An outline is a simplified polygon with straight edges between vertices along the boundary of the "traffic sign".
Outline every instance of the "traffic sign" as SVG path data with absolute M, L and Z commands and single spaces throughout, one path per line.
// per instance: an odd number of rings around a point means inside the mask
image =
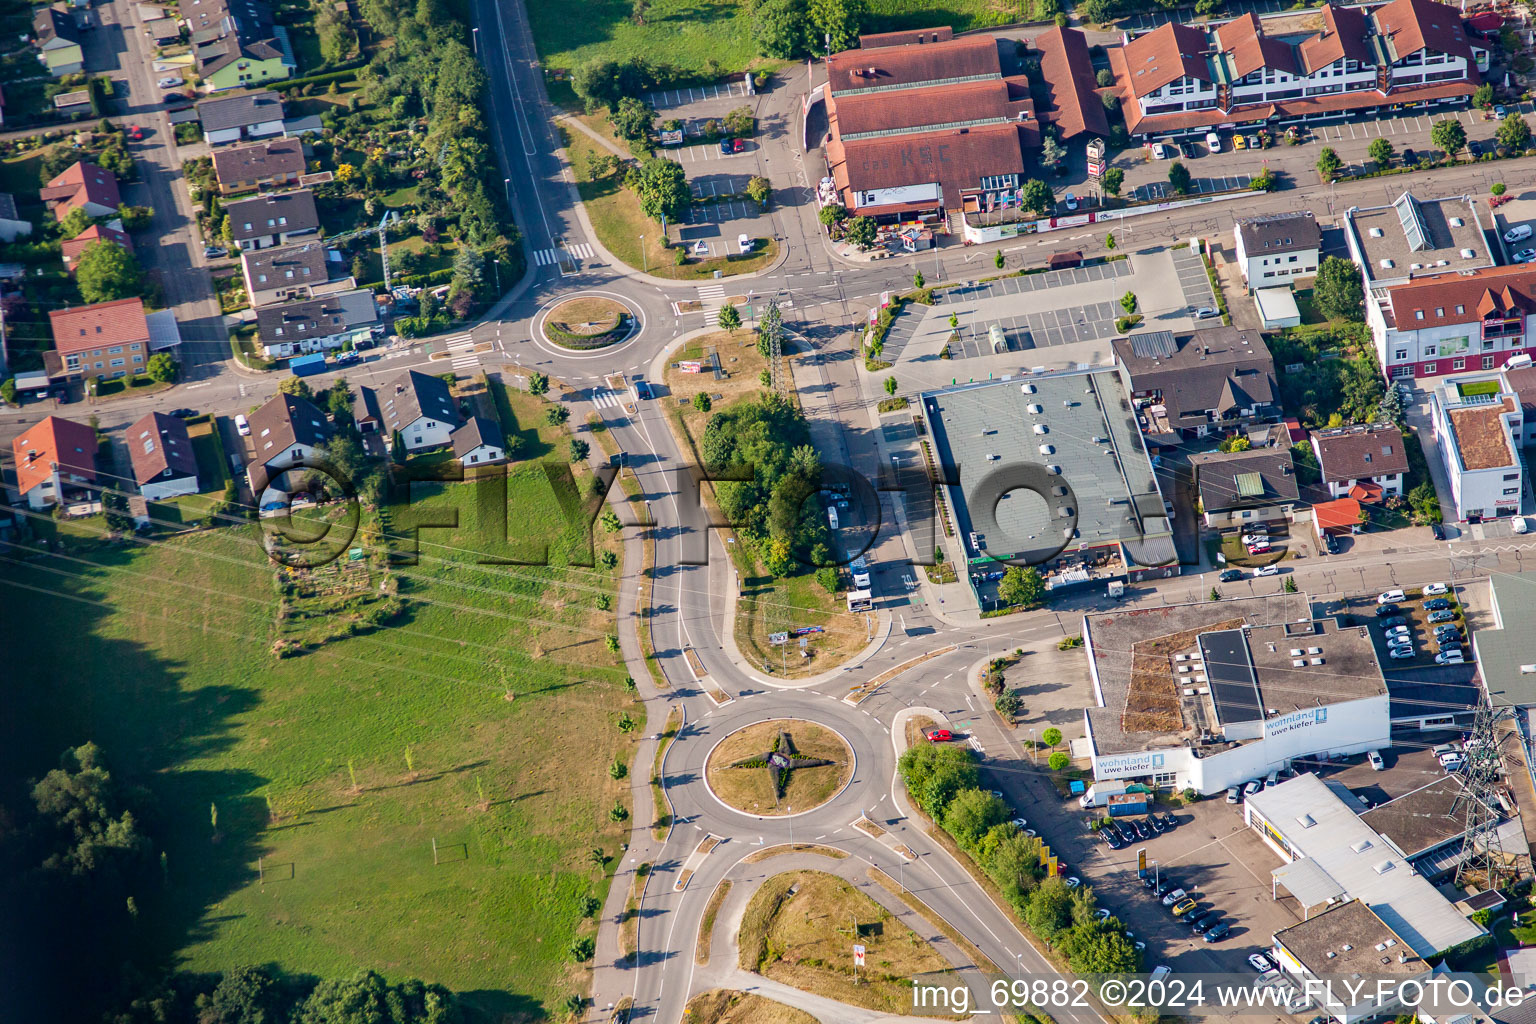
M 865 966 L 865 946 L 861 944 L 854 944 L 853 949 L 854 961 L 856 966 Z

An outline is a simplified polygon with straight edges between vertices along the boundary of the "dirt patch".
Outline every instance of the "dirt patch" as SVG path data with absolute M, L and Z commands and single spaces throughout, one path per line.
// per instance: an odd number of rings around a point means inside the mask
M 1244 623 L 1242 618 L 1234 618 L 1218 623 L 1138 642 L 1132 645 L 1132 664 L 1125 711 L 1122 716 L 1122 729 L 1127 733 L 1144 731 L 1176 732 L 1185 727 L 1179 701 L 1178 680 L 1172 668 L 1173 655 L 1194 649 L 1198 633 L 1235 628 Z
M 821 805 L 838 793 L 852 776 L 854 757 L 847 743 L 833 730 L 810 722 L 782 719 L 751 725 L 727 736 L 711 752 L 706 763 L 706 781 L 716 796 L 729 805 L 747 813 L 769 816 L 792 813 L 789 808 L 798 807 L 802 812 Z M 768 760 L 772 755 L 792 753 L 782 749 L 781 732 L 788 732 L 795 759 L 826 760 L 828 764 L 798 766 L 793 760 L 786 770 L 781 766 L 782 792 L 776 792 Z
M 905 736 L 907 748 L 927 741 L 924 734 L 929 730 L 939 726 L 938 722 L 926 716 L 915 716 L 907 720 L 905 728 Z
M 816 1018 L 802 1010 L 753 994 L 727 990 L 713 990 L 700 994 L 688 1002 L 686 1018 L 693 1024 L 819 1024 Z

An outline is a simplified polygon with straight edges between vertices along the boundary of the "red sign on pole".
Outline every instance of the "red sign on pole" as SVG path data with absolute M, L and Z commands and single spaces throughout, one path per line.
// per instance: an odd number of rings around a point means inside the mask
M 856 966 L 865 966 L 865 947 L 861 944 L 854 944 L 853 948 L 854 960 Z

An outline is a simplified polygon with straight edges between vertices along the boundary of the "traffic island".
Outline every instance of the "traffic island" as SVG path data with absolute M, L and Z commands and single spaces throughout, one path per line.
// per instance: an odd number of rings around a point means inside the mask
M 579 295 L 555 305 L 542 319 L 539 329 L 545 340 L 562 348 L 579 351 L 595 350 L 619 343 L 629 338 L 639 322 L 633 311 L 624 303 L 609 295 Z
M 841 792 L 851 779 L 856 761 L 850 744 L 837 732 L 824 726 L 800 720 L 776 719 L 751 725 L 727 735 L 708 753 L 704 779 L 712 794 L 725 805 L 748 814 L 766 817 L 804 813 L 824 804 Z
M 688 1003 L 684 1017 L 693 1024 L 817 1024 L 817 1019 L 807 1012 L 756 994 L 722 989 L 716 989 L 696 995 Z

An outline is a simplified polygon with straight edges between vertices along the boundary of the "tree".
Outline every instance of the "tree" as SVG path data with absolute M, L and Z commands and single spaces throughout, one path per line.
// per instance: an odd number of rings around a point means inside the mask
M 1052 134 L 1046 132 L 1042 137 L 1042 146 L 1039 160 L 1041 167 L 1054 167 L 1065 157 L 1065 150 Z
M 1005 263 L 1005 258 L 1001 248 L 994 253 L 994 264 L 996 268 L 1000 270 L 1004 269 Z
M 757 346 L 759 353 L 764 359 L 772 359 L 776 344 L 782 352 L 783 332 L 782 316 L 776 298 L 770 298 L 759 320 Z
M 1448 119 L 1434 123 L 1431 132 L 1431 143 L 1449 157 L 1453 157 L 1466 145 L 1466 135 L 1465 128 L 1458 120 Z
M 726 132 L 733 136 L 744 137 L 751 135 L 755 127 L 755 118 L 752 108 L 747 106 L 741 106 L 731 110 L 724 116 L 723 121 Z
M 1412 489 L 1408 495 L 1409 504 L 1413 511 L 1415 521 L 1423 524 L 1442 522 L 1442 512 L 1433 483 L 1426 479 Z
M 1379 168 L 1389 167 L 1394 155 L 1394 148 L 1391 142 L 1383 137 L 1378 137 L 1372 141 L 1368 147 L 1368 155 Z
M 320 982 L 293 1015 L 292 1024 L 461 1024 L 464 1016 L 453 993 L 439 984 L 427 984 L 414 979 L 392 986 L 374 971 L 361 971 L 348 980 L 328 979 Z M 578 942 L 592 943 L 591 937 L 580 937 L 572 941 L 572 956 Z
M 1251 449 L 1251 443 L 1248 437 L 1240 434 L 1225 436 L 1218 445 L 1219 451 L 1226 453 L 1247 451 Z
M 1531 129 L 1520 113 L 1511 113 L 1502 119 L 1496 133 L 1496 137 L 1499 145 L 1512 150 L 1523 150 L 1529 145 L 1531 138 Z
M 1322 260 L 1314 285 L 1314 298 L 1324 313 L 1333 318 L 1343 318 L 1355 321 L 1363 320 L 1363 305 L 1364 297 L 1360 271 L 1351 261 L 1340 257 L 1328 256 Z
M 278 384 L 278 390 L 283 393 L 309 401 L 313 399 L 313 392 L 309 384 L 304 378 L 296 376 L 290 376 L 280 380 Z
M 1101 183 L 1105 193 L 1110 196 L 1119 197 L 1124 181 L 1124 171 L 1119 168 L 1111 168 L 1106 170 L 1102 178 Z
M 1168 177 L 1172 191 L 1176 194 L 1181 195 L 1186 194 L 1191 184 L 1191 174 L 1181 161 L 1174 160 L 1169 168 Z
M 553 404 L 546 411 L 546 422 L 552 426 L 562 426 L 568 421 L 570 414 L 570 409 L 562 404 Z
M 652 133 L 656 116 L 655 110 L 643 100 L 629 95 L 619 99 L 616 105 L 610 110 L 609 119 L 616 133 L 622 138 L 632 141 L 644 140 Z
M 873 218 L 865 216 L 857 216 L 846 221 L 845 228 L 847 240 L 861 251 L 869 249 L 874 243 L 876 235 L 876 224 Z
M 1096 78 L 1099 88 L 1110 88 L 1114 86 L 1115 82 L 1115 77 L 1113 71 L 1108 68 L 1103 68 L 1098 71 Z
M 862 0 L 809 0 L 809 17 L 817 35 L 811 42 L 812 49 L 819 45 L 828 47 L 828 52 L 839 52 L 852 48 L 857 41 L 860 29 L 860 22 L 865 13 Z
M 1472 98 L 1473 105 L 1484 110 L 1490 109 L 1494 104 L 1494 93 L 1492 85 L 1486 82 L 1475 88 Z
M 740 314 L 736 306 L 727 303 L 718 310 L 718 325 L 729 332 L 733 332 L 740 327 L 742 322 Z
M 1026 181 L 1020 190 L 1020 203 L 1023 208 L 1042 215 L 1049 212 L 1054 207 L 1054 196 L 1049 186 L 1044 182 L 1037 179 L 1031 179 Z
M 1048 760 L 1048 767 L 1053 770 L 1058 771 L 1063 770 L 1070 765 L 1070 757 L 1066 752 L 1058 751 L 1051 754 Z
M 818 220 L 824 226 L 829 227 L 847 218 L 847 209 L 839 204 L 833 203 L 822 207 L 818 212 Z
M 1120 304 L 1125 313 L 1128 315 L 1134 314 L 1137 310 L 1138 306 L 1138 300 L 1136 295 L 1131 291 L 1127 291 L 1120 300 Z
M 815 579 L 829 594 L 835 594 L 840 587 L 840 576 L 837 569 L 832 566 L 824 566 L 816 570 Z
M 1399 424 L 1403 422 L 1406 410 L 1406 403 L 1403 388 L 1399 383 L 1394 382 L 1385 387 L 1383 394 L 1378 406 L 1381 417 L 1389 421 Z
M 925 285 L 925 279 L 920 269 L 914 273 L 913 284 L 914 289 L 921 290 Z
M 1053 726 L 1045 729 L 1041 734 L 1041 738 L 1049 747 L 1053 748 L 1062 743 L 1063 735 L 1059 728 Z
M 1007 821 L 1010 815 L 1008 806 L 1001 800 L 985 790 L 970 788 L 957 792 L 945 808 L 942 820 L 943 826 L 964 849 L 973 849 L 983 835 L 994 825 Z
M 1030 896 L 1024 917 L 1030 928 L 1047 941 L 1051 942 L 1071 925 L 1071 893 L 1064 880 L 1057 876 L 1043 880 Z
M 757 203 L 760 207 L 765 209 L 771 196 L 771 182 L 764 176 L 752 176 L 746 184 L 746 193 L 750 199 Z
M 1344 164 L 1333 147 L 1325 147 L 1321 152 L 1316 163 L 1316 168 L 1323 182 L 1332 182 Z
M 18 393 L 14 378 L 8 377 L 0 382 L 0 401 L 8 405 L 18 405 Z
M 84 877 L 112 865 L 122 865 L 147 853 L 150 841 L 138 831 L 137 820 L 127 805 L 127 796 L 113 779 L 96 744 L 88 743 L 66 751 L 60 760 L 60 766 L 32 784 L 31 795 L 46 842 L 42 850 L 47 851 L 41 866 L 45 869 Z
M 670 160 L 650 156 L 628 172 L 625 183 L 637 196 L 642 210 L 646 216 L 659 223 L 663 218 L 676 223 L 691 203 L 691 194 L 682 165 Z
M 1112 251 L 1117 247 L 1117 243 L 1113 233 L 1106 233 L 1105 246 L 1107 250 Z
M 61 236 L 66 239 L 72 239 L 92 225 L 93 219 L 83 208 L 75 207 L 69 210 L 60 222 Z
M 1490 187 L 1490 194 L 1494 196 L 1501 196 L 1505 194 L 1507 190 L 1507 186 L 1502 182 L 1495 182 Z
M 794 58 L 808 51 L 808 16 L 804 0 L 765 0 L 756 9 L 753 25 L 753 36 L 759 55 L 780 59 Z
M 998 597 L 1009 605 L 1030 608 L 1039 607 L 1043 602 L 1045 594 L 1044 581 L 1037 569 L 1032 566 L 1009 566 L 998 586 Z
M 789 575 L 794 570 L 794 561 L 788 541 L 780 539 L 772 539 L 767 543 L 764 560 L 764 566 L 771 575 L 782 578 Z
M 712 404 L 710 396 L 705 392 L 702 391 L 695 395 L 692 403 L 695 410 L 705 414 L 710 411 Z
M 544 373 L 534 372 L 529 375 L 528 382 L 528 390 L 531 395 L 542 395 L 548 392 L 550 384 L 548 376 Z
M 884 390 L 888 396 L 894 396 L 899 387 L 895 376 L 888 376 L 883 383 Z
M 1060 942 L 1060 949 L 1074 972 L 1081 974 L 1103 974 L 1130 973 L 1137 969 L 1138 953 L 1118 922 L 1091 919 L 1075 925 Z
M 177 375 L 177 365 L 169 353 L 161 352 L 150 356 L 145 366 L 145 371 L 152 380 L 161 383 L 170 383 L 174 381 Z
M 1294 576 L 1287 576 L 1282 585 L 1283 592 L 1288 593 L 1296 593 L 1298 589 Z
M 1250 189 L 1254 191 L 1267 192 L 1275 191 L 1279 186 L 1278 178 L 1272 169 L 1266 166 L 1261 172 L 1250 180 Z
M 89 304 L 112 301 L 142 295 L 144 290 L 143 275 L 136 256 L 111 241 L 100 240 L 89 244 L 82 252 L 76 262 L 75 276 L 82 298 Z

